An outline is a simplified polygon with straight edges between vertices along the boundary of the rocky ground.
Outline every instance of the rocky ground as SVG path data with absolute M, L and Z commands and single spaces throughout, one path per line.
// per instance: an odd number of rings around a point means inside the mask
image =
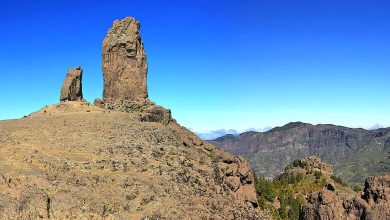
M 257 207 L 253 178 L 247 162 L 242 158 L 225 153 L 202 141 L 193 134 L 173 121 L 168 123 L 152 122 L 141 112 L 130 113 L 108 110 L 83 102 L 64 102 L 60 104 L 48 106 L 24 118 L 16 120 L 0 121 L 0 219 L 7 219 L 148 219 L 257 219 L 266 218 Z

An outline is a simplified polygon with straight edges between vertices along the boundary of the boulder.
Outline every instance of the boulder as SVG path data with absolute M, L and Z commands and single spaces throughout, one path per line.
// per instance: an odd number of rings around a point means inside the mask
M 241 185 L 240 178 L 237 176 L 230 176 L 226 178 L 226 184 L 230 189 L 231 191 L 236 192 L 239 188 Z
M 94 104 L 95 106 L 103 108 L 105 105 L 104 106 L 104 101 L 102 99 L 98 98 L 97 97 L 94 101 Z
M 125 19 L 114 21 L 113 25 L 109 30 L 103 42 L 103 52 L 102 56 L 103 62 L 103 68 L 104 88 L 103 97 L 105 102 L 110 101 L 122 100 L 145 99 L 148 97 L 147 86 L 147 64 L 146 55 L 140 33 L 140 23 L 135 19 L 131 17 L 126 17 Z
M 226 186 L 232 193 L 234 195 L 250 204 L 254 207 L 258 207 L 255 187 L 253 174 L 246 160 L 240 156 L 240 157 L 233 156 L 232 154 L 225 152 L 221 152 L 217 157 L 217 171 L 215 175 L 216 182 L 223 182 Z
M 82 77 L 83 71 L 81 67 L 78 67 L 74 68 L 70 68 L 63 83 L 60 96 L 60 100 L 61 102 L 66 101 L 81 101 L 83 100 L 82 87 Z

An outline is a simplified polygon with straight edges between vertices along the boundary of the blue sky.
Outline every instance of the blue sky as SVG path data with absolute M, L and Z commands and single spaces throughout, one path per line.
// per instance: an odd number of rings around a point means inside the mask
M 171 109 L 175 118 L 183 125 L 200 133 L 223 129 L 234 129 L 240 131 L 278 126 L 294 121 L 302 121 L 310 123 L 331 123 L 345 126 L 370 128 L 376 124 L 390 126 L 390 2 L 385 0 L 294 0 L 277 1 L 247 0 L 201 1 L 95 1 L 14 1 L 2 1 L 0 9 L 0 66 L 1 70 L 0 119 L 18 118 L 44 106 L 58 102 L 60 88 L 68 68 L 80 65 L 84 68 L 83 91 L 88 102 L 102 95 L 101 44 L 108 29 L 114 20 L 130 16 L 136 17 L 142 23 L 141 32 L 148 57 L 149 69 L 148 82 L 150 98 L 157 103 Z

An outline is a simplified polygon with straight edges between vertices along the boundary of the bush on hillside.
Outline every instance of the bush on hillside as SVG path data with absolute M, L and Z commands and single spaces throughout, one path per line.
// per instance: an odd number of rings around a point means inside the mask
M 314 175 L 317 180 L 318 180 L 319 178 L 320 180 L 323 175 L 321 171 L 314 171 Z
M 332 181 L 333 180 L 337 183 L 345 187 L 348 186 L 347 183 L 344 182 L 340 177 L 333 175 L 331 177 Z

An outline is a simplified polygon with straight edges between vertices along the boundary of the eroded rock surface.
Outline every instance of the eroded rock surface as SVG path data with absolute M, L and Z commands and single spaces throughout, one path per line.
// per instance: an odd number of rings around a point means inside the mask
M 160 122 L 164 124 L 164 125 L 168 125 L 170 122 L 174 121 L 171 115 L 171 111 L 170 110 L 156 104 L 147 99 L 135 99 L 131 100 L 117 100 L 113 102 L 105 102 L 103 106 L 104 109 L 125 112 L 130 113 L 135 112 L 144 113 L 142 117 L 142 121 L 155 122 Z
M 167 125 L 160 123 L 143 121 L 144 112 L 131 112 L 109 111 L 85 102 L 64 102 L 59 104 L 46 107 L 28 117 L 18 120 L 0 121 L 0 156 L 0 218 L 33 219 L 43 218 L 62 219 L 217 219 L 261 219 L 265 217 L 257 207 L 252 173 L 245 159 L 224 152 L 201 140 L 191 132 L 173 121 Z
M 83 100 L 82 87 L 82 77 L 83 71 L 81 67 L 77 67 L 75 68 L 70 68 L 68 72 L 61 88 L 60 101 L 79 101 Z
M 142 120 L 150 122 L 160 122 L 166 125 L 173 121 L 170 110 L 156 104 L 148 99 L 147 84 L 147 69 L 146 54 L 144 50 L 144 46 L 140 34 L 140 23 L 135 19 L 131 17 L 126 17 L 125 19 L 115 21 L 109 30 L 106 37 L 103 42 L 103 65 L 104 85 L 103 100 L 96 99 L 95 105 L 110 111 L 135 112 L 140 112 L 144 113 Z
M 381 219 L 390 219 L 390 203 L 389 199 L 390 195 L 390 174 L 382 176 L 374 176 L 367 178 L 363 195 L 359 195 L 358 193 L 346 195 L 339 194 L 333 190 L 323 189 L 312 194 L 308 199 L 308 203 L 303 206 L 301 215 L 303 219 L 368 219 L 372 220 Z
M 146 55 L 140 33 L 140 23 L 135 19 L 131 17 L 127 17 L 122 20 L 116 20 L 113 25 L 109 30 L 103 42 L 103 65 L 104 87 L 103 98 L 104 96 L 104 101 L 109 102 L 119 100 L 123 100 L 144 99 L 148 97 L 147 86 L 147 64 Z

